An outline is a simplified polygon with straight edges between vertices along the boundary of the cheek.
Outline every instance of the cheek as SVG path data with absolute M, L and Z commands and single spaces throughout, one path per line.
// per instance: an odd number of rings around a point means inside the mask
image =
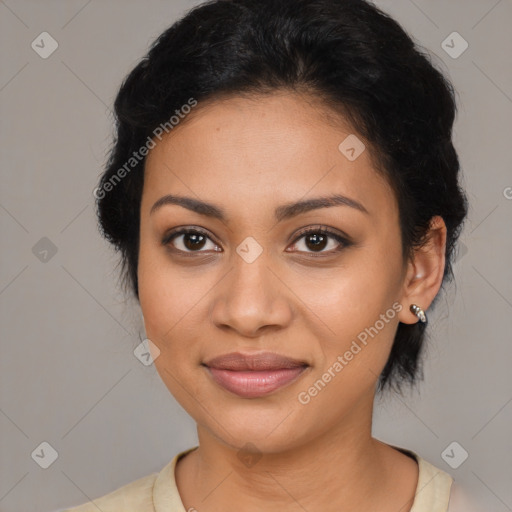
M 194 350 L 195 345 L 193 341 L 194 335 L 187 326 L 196 325 L 194 304 L 198 302 L 201 294 L 194 293 L 194 288 L 189 286 L 165 265 L 160 265 L 158 256 L 151 258 L 149 254 L 141 251 L 139 262 L 139 299 L 144 319 L 147 338 L 158 347 L 159 352 L 154 361 L 154 365 L 163 382 L 174 397 L 187 411 L 191 412 L 191 396 L 200 396 L 194 382 L 189 377 L 191 365 L 195 365 L 196 357 Z
M 139 300 L 145 322 L 147 333 L 163 342 L 177 330 L 180 322 L 186 321 L 189 315 L 193 313 L 194 304 L 198 303 L 201 293 L 200 288 L 193 286 L 191 280 L 178 271 L 171 263 L 164 250 L 147 242 L 141 236 L 141 248 L 139 254 L 138 274 L 139 292 Z
M 394 276 L 395 271 L 381 272 L 378 264 L 367 265 L 361 260 L 332 270 L 329 274 L 315 279 L 310 276 L 306 278 L 296 278 L 293 288 L 317 319 L 317 322 L 325 324 L 333 338 L 340 337 L 344 339 L 354 336 L 367 327 L 374 324 L 376 320 L 390 308 L 397 297 L 398 283 Z
M 171 262 L 165 251 L 153 246 L 141 244 L 138 270 L 140 306 L 143 314 L 147 337 L 161 350 L 154 362 L 156 369 L 170 391 L 180 403 L 185 404 L 188 394 L 183 387 L 189 390 L 194 389 L 194 395 L 198 392 L 196 384 L 191 377 L 191 371 L 196 370 L 201 360 L 201 348 L 207 327 L 205 320 L 208 316 L 208 293 L 218 280 L 218 277 L 207 271 L 202 272 L 198 267 L 192 273 Z
M 302 285 L 297 285 L 298 295 L 304 298 L 309 310 L 307 314 L 315 326 L 321 352 L 318 366 L 307 385 L 316 386 L 312 393 L 322 390 L 322 398 L 317 403 L 334 399 L 341 391 L 343 395 L 358 394 L 363 389 L 373 386 L 387 361 L 398 323 L 398 312 L 402 307 L 397 301 L 399 287 L 400 269 L 393 262 L 392 254 L 387 261 L 376 253 L 359 251 L 353 258 L 324 278 L 302 280 Z M 323 390 L 323 383 L 329 389 Z

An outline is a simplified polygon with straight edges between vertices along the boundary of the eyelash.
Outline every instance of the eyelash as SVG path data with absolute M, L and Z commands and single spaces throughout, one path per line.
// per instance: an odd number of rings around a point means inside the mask
M 329 251 L 310 252 L 306 251 L 300 251 L 298 252 L 303 253 L 317 257 L 322 257 L 326 255 L 333 255 L 352 245 L 352 242 L 347 238 L 325 227 L 309 227 L 300 231 L 292 244 L 293 245 L 309 234 L 318 234 L 330 237 L 336 240 L 341 245 L 337 248 Z M 209 239 L 214 243 L 218 245 L 208 234 L 208 233 L 199 228 L 185 228 L 172 231 L 163 237 L 162 244 L 168 247 L 174 239 L 182 235 L 191 234 L 196 234 L 204 236 Z M 170 247 L 170 249 L 187 257 L 207 251 L 183 251 L 174 247 Z

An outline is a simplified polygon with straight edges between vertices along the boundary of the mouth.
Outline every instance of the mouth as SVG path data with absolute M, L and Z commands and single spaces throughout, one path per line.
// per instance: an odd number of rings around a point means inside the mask
M 232 353 L 217 357 L 202 364 L 216 383 L 224 389 L 238 396 L 245 398 L 256 398 L 268 395 L 295 381 L 310 366 L 305 362 L 272 353 L 267 353 L 250 354 Z

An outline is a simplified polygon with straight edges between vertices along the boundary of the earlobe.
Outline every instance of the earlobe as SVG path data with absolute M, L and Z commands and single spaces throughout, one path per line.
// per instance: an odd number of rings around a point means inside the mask
M 410 309 L 410 311 L 416 315 L 421 322 L 425 323 L 427 322 L 426 318 L 426 314 L 422 308 L 415 304 L 411 304 Z
M 426 243 L 415 251 L 413 260 L 410 262 L 404 284 L 402 299 L 403 308 L 398 318 L 402 323 L 409 324 L 426 321 L 426 312 L 439 290 L 443 280 L 445 264 L 446 238 L 447 230 L 443 219 L 438 215 L 431 219 L 429 231 L 426 236 Z

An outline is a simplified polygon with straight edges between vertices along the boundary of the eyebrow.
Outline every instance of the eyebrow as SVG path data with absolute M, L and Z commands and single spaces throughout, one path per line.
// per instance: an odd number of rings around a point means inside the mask
M 340 194 L 328 196 L 315 198 L 285 204 L 275 209 L 275 219 L 279 222 L 307 212 L 313 210 L 324 208 L 339 206 L 348 206 L 369 215 L 368 211 L 360 202 Z M 226 222 L 227 218 L 224 210 L 210 203 L 205 202 L 189 197 L 172 195 L 170 194 L 162 197 L 155 202 L 150 211 L 150 215 L 165 205 L 178 205 L 196 213 Z

